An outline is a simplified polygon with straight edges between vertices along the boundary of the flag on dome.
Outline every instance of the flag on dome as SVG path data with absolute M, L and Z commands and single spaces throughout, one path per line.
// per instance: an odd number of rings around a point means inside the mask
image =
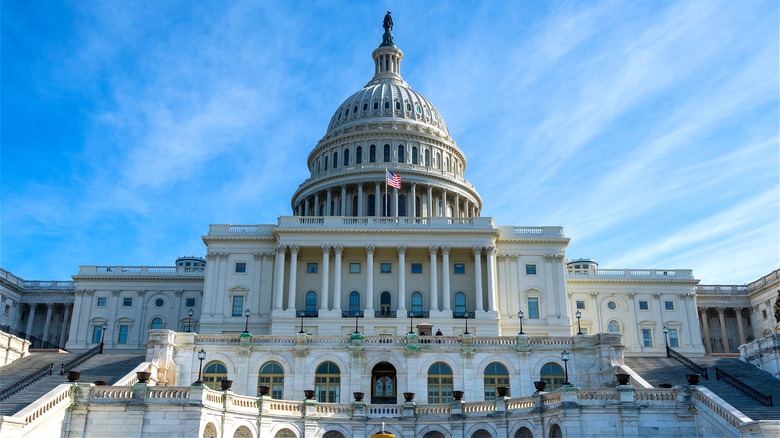
M 386 173 L 387 185 L 394 188 L 399 189 L 401 188 L 401 176 L 397 175 L 390 171 L 386 169 Z

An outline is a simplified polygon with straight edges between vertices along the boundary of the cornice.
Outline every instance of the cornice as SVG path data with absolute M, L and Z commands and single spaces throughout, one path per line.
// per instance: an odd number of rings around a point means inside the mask
M 290 234 L 458 234 L 475 235 L 473 234 L 494 236 L 498 235 L 499 230 L 483 229 L 473 230 L 475 229 L 455 229 L 451 230 L 437 229 L 343 229 L 339 228 L 333 229 L 300 228 L 285 228 L 273 230 L 275 235 Z
M 631 284 L 635 284 L 639 283 L 644 284 L 670 284 L 670 283 L 686 285 L 694 285 L 698 284 L 700 280 L 696 279 L 685 279 L 663 278 L 659 278 L 651 279 L 635 277 L 607 278 L 602 277 L 598 278 L 580 278 L 566 277 L 566 283 L 608 283 Z
M 170 277 L 157 275 L 153 276 L 143 275 L 145 276 L 117 275 L 104 275 L 104 276 L 92 274 L 84 275 L 76 275 L 72 277 L 77 281 L 90 280 L 103 280 L 142 281 L 183 281 L 202 282 L 205 277 L 205 272 L 198 276 L 182 276 Z
M 271 243 L 275 242 L 274 236 L 248 236 L 244 235 L 226 236 L 210 236 L 206 235 L 201 237 L 202 241 L 206 244 L 213 242 L 244 242 Z

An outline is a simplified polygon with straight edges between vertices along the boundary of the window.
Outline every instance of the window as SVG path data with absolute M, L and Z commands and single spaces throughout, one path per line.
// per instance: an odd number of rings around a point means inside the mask
M 418 164 L 418 148 L 416 147 L 412 147 L 411 151 L 412 157 L 412 164 Z
M 349 266 L 349 272 L 354 274 L 358 274 L 361 273 L 361 264 L 359 263 L 350 263 Z
M 392 272 L 392 264 L 390 263 L 382 262 L 384 263 L 380 263 L 380 273 L 384 274 L 388 274 Z
M 131 307 L 133 304 L 133 298 L 131 297 L 124 297 L 123 300 L 123 307 Z
M 163 321 L 160 317 L 156 317 L 151 320 L 150 325 L 150 329 L 163 329 L 164 327 Z
M 376 210 L 375 199 L 376 199 L 374 194 L 370 194 L 367 198 L 368 216 L 376 216 Z
M 234 272 L 237 273 L 246 273 L 246 268 L 247 266 L 245 262 L 238 262 L 236 263 L 235 264 L 235 268 Z
M 318 402 L 333 403 L 339 403 L 340 395 L 340 371 L 337 365 L 331 362 L 326 362 L 317 367 L 315 378 L 315 392 Z
M 642 333 L 643 345 L 645 347 L 652 347 L 653 345 L 652 333 L 652 329 L 642 329 Z
M 664 302 L 665 310 L 670 311 L 674 311 L 675 309 L 675 305 L 674 301 L 666 301 Z
M 334 169 L 338 168 L 338 152 L 334 152 L 333 155 L 333 167 Z
M 345 149 L 344 152 L 344 166 L 349 166 L 350 164 L 350 151 L 349 149 Z
M 97 299 L 96 306 L 99 307 L 106 307 L 107 305 L 107 298 L 105 297 L 98 297 Z
M 398 145 L 397 151 L 398 155 L 397 160 L 400 163 L 405 163 L 405 149 L 403 145 Z
M 672 347 L 679 347 L 679 343 L 678 330 L 676 329 L 670 329 L 672 328 L 668 329 L 668 338 L 669 346 Z
M 390 146 L 389 144 L 385 144 L 383 150 L 383 161 L 386 162 L 390 162 Z
M 220 389 L 220 382 L 227 379 L 227 368 L 222 362 L 214 361 L 206 365 L 203 372 L 202 381 L 204 385 L 214 390 Z
M 424 161 L 423 165 L 425 165 L 429 166 L 430 164 L 430 152 L 427 148 L 424 152 Z
M 102 328 L 100 324 L 98 324 L 93 326 L 92 335 L 92 342 L 93 344 L 97 344 L 101 342 L 102 336 Z
M 423 270 L 422 265 L 422 263 L 411 263 L 411 273 L 414 274 L 422 274 Z
M 607 307 L 611 310 L 616 310 L 617 306 L 617 304 L 613 301 L 609 301 L 607 305 Z
M 649 302 L 645 300 L 640 300 L 639 303 L 639 309 L 642 310 L 649 310 Z
M 383 291 L 380 295 L 380 312 L 383 317 L 389 317 L 391 310 L 391 294 L 387 291 Z
M 128 339 L 129 327 L 128 325 L 121 325 L 119 326 L 118 335 L 118 339 L 117 343 L 120 344 L 127 344 Z
M 159 308 L 163 307 L 165 303 L 164 299 L 161 298 L 157 298 L 154 302 L 155 306 Z
M 10 315 L 10 312 L 11 306 L 7 304 L 4 307 L 3 313 L 6 315 Z
M 486 367 L 484 374 L 484 397 L 485 401 L 495 400 L 498 393 L 497 387 L 509 387 L 509 374 L 506 367 L 502 364 L 495 362 L 493 362 Z
M 376 147 L 375 145 L 371 145 L 369 149 L 369 162 L 373 163 L 376 162 Z
M 452 402 L 453 380 L 452 371 L 449 366 L 441 362 L 437 362 L 430 367 L 428 371 L 427 387 L 428 399 L 428 404 L 448 403 Z
M 466 308 L 466 298 L 464 293 L 462 292 L 457 292 L 455 295 L 455 307 L 454 311 L 457 313 L 464 313 L 467 311 Z
M 581 301 L 579 300 L 577 301 L 576 302 L 576 309 L 579 310 L 584 310 L 586 309 L 585 305 L 585 301 Z
M 390 103 L 389 101 L 385 101 L 384 104 L 384 109 L 389 109 L 390 107 Z
M 423 300 L 422 293 L 416 290 L 411 296 L 411 311 L 414 313 L 418 313 L 423 311 Z
M 329 158 L 330 157 L 326 156 L 324 158 L 324 171 L 327 171 L 329 166 Z
M 305 298 L 305 311 L 307 314 L 311 314 L 317 310 L 317 296 L 316 292 L 312 291 L 307 291 Z
M 306 273 L 318 273 L 318 263 L 316 262 L 307 262 L 306 267 Z
M 244 295 L 237 295 L 232 297 L 232 303 L 231 316 L 236 317 L 243 316 L 244 308 Z
M 618 322 L 614 320 L 610 320 L 608 324 L 608 332 L 613 333 L 620 333 L 620 326 Z
M 349 295 L 349 311 L 351 315 L 355 315 L 360 309 L 360 293 L 356 291 L 352 291 Z
M 526 264 L 525 267 L 526 275 L 536 275 L 537 273 L 537 268 L 536 264 Z
M 527 301 L 528 305 L 528 319 L 539 319 L 539 297 L 528 297 Z
M 276 362 L 268 362 L 262 366 L 259 373 L 258 382 L 258 396 L 260 392 L 260 386 L 266 386 L 270 387 L 270 396 L 274 399 L 283 399 L 284 379 L 284 371 L 280 364 Z
M 196 299 L 194 298 L 186 298 L 185 305 L 185 307 L 187 307 L 191 308 L 196 306 Z
M 762 319 L 765 320 L 768 318 L 767 310 L 765 309 L 761 309 L 761 311 Z
M 540 380 L 547 382 L 547 391 L 551 392 L 561 387 L 565 380 L 565 376 L 563 367 L 556 363 L 551 362 L 546 364 L 541 368 L 540 375 Z
M 362 109 L 362 111 L 367 111 L 368 107 L 368 103 L 364 103 Z
M 363 151 L 362 146 L 358 146 L 356 149 L 356 155 L 355 160 L 356 164 L 362 164 L 362 157 Z
M 396 101 L 395 104 L 395 109 L 397 110 L 401 110 L 401 105 L 400 101 Z
M 379 108 L 379 104 L 378 102 L 374 102 L 373 105 L 373 109 L 376 110 Z
M 454 263 L 453 266 L 453 272 L 454 274 L 463 275 L 465 274 L 465 264 L 463 263 Z

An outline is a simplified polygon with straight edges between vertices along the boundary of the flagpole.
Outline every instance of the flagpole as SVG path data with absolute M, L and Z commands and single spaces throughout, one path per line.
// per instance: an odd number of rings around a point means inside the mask
M 387 204 L 388 186 L 388 169 L 386 166 L 385 181 L 385 192 L 384 201 L 385 209 L 383 213 L 387 213 L 389 217 Z

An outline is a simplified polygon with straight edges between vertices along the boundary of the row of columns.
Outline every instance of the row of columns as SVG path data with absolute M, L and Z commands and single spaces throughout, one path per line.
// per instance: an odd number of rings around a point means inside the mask
M 496 311 L 496 247 L 484 247 L 474 246 L 472 250 L 475 268 L 474 284 L 475 300 L 475 311 Z M 322 262 L 320 300 L 320 311 L 340 311 L 343 292 L 341 286 L 343 245 L 322 245 Z M 451 300 L 449 258 L 451 246 L 428 246 L 430 259 L 429 292 L 430 310 L 449 312 Z M 297 257 L 301 247 L 297 245 L 278 245 L 276 253 L 273 308 L 277 310 L 283 310 L 285 259 L 286 251 L 290 252 L 290 267 L 288 281 L 288 291 L 287 310 L 295 309 L 297 289 Z M 365 312 L 373 314 L 374 309 L 373 305 L 374 283 L 373 277 L 375 245 L 366 245 L 366 269 Z M 407 247 L 399 244 L 396 248 L 398 256 L 398 312 L 406 312 L 406 285 L 405 272 Z M 338 294 L 333 301 L 333 308 L 329 309 L 330 295 L 329 291 L 330 281 L 330 254 L 332 249 L 334 256 L 334 272 L 333 289 Z M 483 302 L 482 258 L 483 251 L 486 257 L 487 293 L 487 309 Z M 438 298 L 439 291 L 438 282 L 438 255 L 441 251 L 443 304 L 439 305 Z
M 388 194 L 391 198 L 387 207 L 389 216 L 399 217 L 399 195 L 403 193 L 406 197 L 406 216 L 413 217 L 475 217 L 479 214 L 476 204 L 468 198 L 462 196 L 454 191 L 451 198 L 452 213 L 448 213 L 448 190 L 441 189 L 435 194 L 432 185 L 425 185 L 425 191 L 420 193 L 420 209 L 425 211 L 417 211 L 418 207 L 416 200 L 418 195 L 417 183 L 410 183 L 407 188 L 397 189 L 393 188 Z M 323 216 L 344 216 L 363 217 L 368 215 L 367 201 L 370 194 L 374 194 L 374 211 L 376 216 L 380 216 L 385 208 L 382 187 L 383 181 L 376 181 L 373 185 L 373 192 L 364 190 L 364 183 L 357 183 L 357 190 L 348 189 L 347 185 L 341 185 L 336 189 L 339 194 L 334 196 L 332 188 L 325 189 Z M 320 216 L 321 192 L 319 191 L 298 200 L 294 212 L 299 216 Z M 358 200 L 355 212 L 351 202 L 347 202 L 351 197 L 356 195 Z
M 72 307 L 72 303 L 57 304 L 53 303 L 45 303 L 46 313 L 44 324 L 40 337 L 43 341 L 53 343 L 49 341 L 51 335 L 50 330 L 52 325 L 55 305 L 62 305 L 59 337 L 56 344 L 59 348 L 65 348 L 66 336 L 69 329 L 70 319 Z M 34 303 L 28 303 L 27 324 L 24 331 L 25 335 L 37 337 L 34 333 L 35 326 L 34 323 L 38 304 Z
M 723 345 L 724 353 L 732 353 L 738 346 L 731 345 L 728 335 L 725 313 L 726 308 L 722 307 L 717 307 L 718 321 L 720 335 Z M 702 323 L 702 331 L 706 353 L 713 353 L 709 328 L 708 312 L 711 308 L 703 307 L 699 307 L 699 318 Z M 744 323 L 742 313 L 743 308 L 733 308 L 736 318 L 738 334 L 740 345 L 746 343 L 744 328 Z

